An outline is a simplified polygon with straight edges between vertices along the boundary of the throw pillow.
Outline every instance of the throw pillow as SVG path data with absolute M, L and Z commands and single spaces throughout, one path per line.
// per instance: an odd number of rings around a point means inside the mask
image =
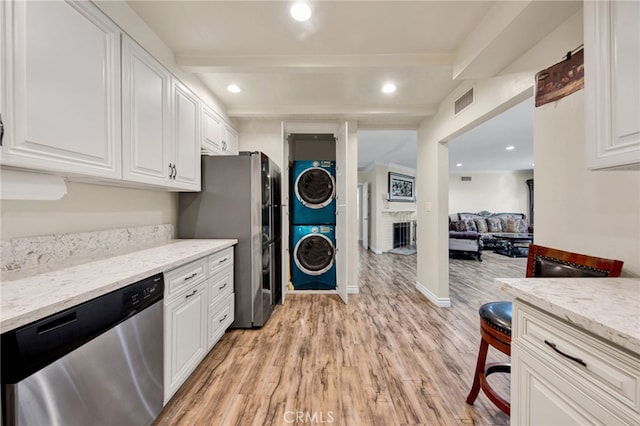
M 487 220 L 488 232 L 494 233 L 501 233 L 502 231 L 502 227 L 501 222 L 499 218 L 488 218 Z
M 514 232 L 521 233 L 527 233 L 528 231 L 528 222 L 524 219 L 515 219 L 514 229 L 515 227 L 516 231 Z
M 508 219 L 507 220 L 507 227 L 506 232 L 509 233 L 515 233 L 520 232 L 516 229 L 518 229 L 518 221 L 523 220 L 521 219 L 516 219 L 510 218 Z
M 483 217 L 482 219 L 476 219 L 474 220 L 476 225 L 477 231 L 477 232 L 481 233 L 485 233 L 488 232 L 488 226 L 486 221 Z
M 467 229 L 465 230 L 469 231 L 472 231 L 477 232 L 477 228 L 475 223 L 473 219 L 467 219 L 464 221 Z
M 460 232 L 463 232 L 467 230 L 466 225 L 464 221 L 460 220 L 460 221 L 455 222 L 457 228 L 456 230 Z

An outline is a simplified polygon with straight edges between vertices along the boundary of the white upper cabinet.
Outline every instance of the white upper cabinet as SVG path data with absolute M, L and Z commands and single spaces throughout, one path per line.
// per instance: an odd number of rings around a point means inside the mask
M 203 134 L 202 147 L 205 152 L 209 154 L 223 154 L 224 152 L 222 148 L 223 128 L 223 123 L 220 117 L 209 107 L 205 105 L 202 110 Z
M 174 190 L 200 190 L 200 102 L 189 89 L 171 75 L 161 64 L 129 37 L 124 36 L 122 52 L 123 99 L 123 178 L 128 181 L 161 186 Z
M 584 1 L 585 70 L 586 156 L 587 167 L 591 169 L 622 167 L 640 168 L 640 78 L 640 3 L 636 1 L 621 1 L 599 0 L 600 1 Z
M 169 186 L 173 170 L 169 161 L 170 125 L 170 98 L 171 74 L 157 61 L 134 41 L 124 35 L 122 46 L 122 87 L 123 117 L 122 121 L 123 139 L 123 176 L 125 180 L 143 183 Z
M 212 155 L 238 155 L 238 137 L 237 132 L 220 117 L 209 107 L 205 106 L 202 113 L 203 121 L 203 133 L 202 146 L 204 153 Z
M 201 107 L 200 100 L 181 82 L 173 78 L 173 109 L 174 137 L 172 146 L 173 152 L 173 186 L 179 189 L 199 191 L 201 178 L 200 148 L 201 140 Z
M 0 164 L 56 172 L 63 175 L 79 175 L 118 179 L 122 177 L 121 160 L 120 29 L 89 2 L 48 1 L 44 2 L 18 1 L 1 1 L 0 8 L 2 50 L 1 91 L 0 108 L 5 130 L 0 157 Z
M 238 155 L 238 135 L 236 131 L 231 127 L 225 123 L 224 128 L 224 134 L 222 143 L 223 149 L 225 154 L 230 155 Z

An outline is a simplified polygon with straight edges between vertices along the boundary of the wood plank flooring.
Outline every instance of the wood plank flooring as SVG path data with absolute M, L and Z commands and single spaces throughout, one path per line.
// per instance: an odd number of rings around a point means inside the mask
M 229 330 L 159 415 L 156 425 L 279 425 L 296 424 L 371 425 L 413 425 L 508 424 L 510 420 L 481 394 L 473 406 L 466 405 L 465 400 L 472 382 L 479 342 L 478 308 L 482 303 L 506 298 L 493 284 L 494 277 L 524 277 L 526 259 L 513 259 L 487 252 L 483 253 L 484 262 L 467 259 L 450 259 L 450 286 L 451 308 L 437 308 L 416 290 L 416 255 L 375 254 L 360 250 L 360 294 L 350 295 L 347 306 L 335 295 L 289 295 L 284 305 L 278 306 L 265 326 L 257 330 Z M 508 375 L 496 374 L 490 378 L 498 389 L 508 396 L 509 386 Z M 503 360 L 503 355 L 490 349 L 490 361 Z

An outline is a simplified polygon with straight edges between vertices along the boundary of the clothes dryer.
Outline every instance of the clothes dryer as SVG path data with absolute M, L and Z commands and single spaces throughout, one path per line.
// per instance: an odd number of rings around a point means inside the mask
M 293 168 L 291 186 L 292 213 L 291 218 L 291 223 L 297 225 L 336 224 L 335 177 L 335 161 L 321 160 L 314 161 L 294 161 Z
M 298 225 L 291 228 L 291 280 L 295 290 L 332 290 L 336 288 L 336 281 L 335 258 L 336 253 L 335 244 L 335 228 L 331 225 Z

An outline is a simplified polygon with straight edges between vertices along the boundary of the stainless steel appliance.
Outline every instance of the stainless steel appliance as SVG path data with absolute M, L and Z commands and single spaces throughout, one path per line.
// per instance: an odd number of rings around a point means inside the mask
M 2 379 L 3 425 L 88 425 L 93 424 L 150 425 L 163 408 L 163 300 L 164 281 L 161 273 L 141 281 L 17 329 L 2 334 Z
M 268 156 L 259 152 L 242 152 L 237 156 L 202 156 L 201 193 L 180 193 L 179 200 L 178 238 L 234 238 L 239 240 L 235 248 L 234 266 L 235 288 L 235 320 L 231 327 L 238 328 L 261 327 L 270 316 L 274 305 L 281 300 L 281 218 L 280 169 Z

